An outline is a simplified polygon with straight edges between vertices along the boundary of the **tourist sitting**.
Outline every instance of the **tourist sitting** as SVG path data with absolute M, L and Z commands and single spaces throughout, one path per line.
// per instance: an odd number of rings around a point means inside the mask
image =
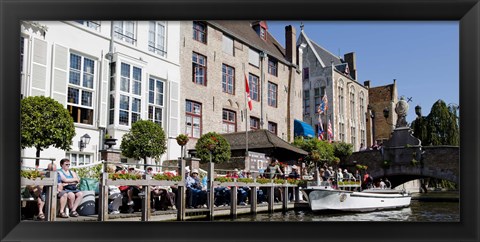
M 205 190 L 203 192 L 201 182 L 198 176 L 198 171 L 197 169 L 193 169 L 191 173 L 191 175 L 186 178 L 187 196 L 188 196 L 187 203 L 187 207 L 190 208 L 195 208 L 206 207 L 207 194 Z
M 387 179 L 389 178 L 385 178 L 385 184 L 387 189 L 390 189 L 391 187 L 391 182 Z
M 384 181 L 382 180 L 384 179 L 380 179 L 379 186 L 381 189 L 386 189 L 386 185 Z
M 37 206 L 38 210 L 37 219 L 38 220 L 42 221 L 46 219 L 44 213 L 43 209 L 45 204 L 46 188 L 47 187 L 40 186 L 36 185 L 38 186 L 27 186 L 26 188 L 28 191 L 28 195 L 29 197 L 33 197 L 37 202 Z M 55 171 L 57 166 L 53 163 L 49 163 L 47 167 L 46 171 Z
M 76 210 L 78 206 L 82 200 L 83 194 L 77 187 L 80 181 L 80 179 L 76 172 L 70 170 L 70 159 L 65 158 L 60 161 L 61 168 L 58 174 L 60 177 L 62 187 L 62 192 L 67 193 L 68 206 L 70 211 L 69 216 L 74 217 L 78 217 L 79 215 Z M 60 212 L 60 217 L 65 218 L 67 216 L 65 211 L 61 209 Z M 60 197 L 64 196 L 59 194 L 59 198 Z
M 343 174 L 343 179 L 349 181 L 354 181 L 356 180 L 352 173 L 349 173 L 347 169 L 344 169 Z
M 108 186 L 109 195 L 108 199 L 109 203 L 108 206 L 108 210 L 109 214 L 118 214 L 120 213 L 119 209 L 122 204 L 123 196 L 120 190 L 117 186 L 111 185 Z M 110 163 L 107 167 L 107 172 L 110 173 L 114 173 L 118 172 L 118 170 L 116 166 Z
M 342 171 L 342 169 L 340 168 L 338 168 L 337 173 L 337 182 L 339 182 L 343 181 L 344 177 Z
M 127 185 L 123 186 L 119 186 L 119 188 L 124 199 L 126 196 L 127 200 L 126 203 L 125 203 L 127 207 L 127 213 L 134 213 L 135 210 L 133 198 L 135 196 L 139 196 L 140 192 L 140 187 L 138 186 L 130 186 Z M 127 173 L 134 175 L 138 174 L 138 172 L 136 171 L 134 166 L 129 166 L 128 169 Z M 125 173 L 124 169 L 119 173 L 125 174 Z

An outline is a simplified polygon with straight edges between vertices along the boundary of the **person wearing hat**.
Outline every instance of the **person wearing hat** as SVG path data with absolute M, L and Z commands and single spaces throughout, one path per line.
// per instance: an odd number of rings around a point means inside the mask
M 290 168 L 292 168 L 292 171 L 289 173 L 288 178 L 297 180 L 301 177 L 300 176 L 298 173 L 298 167 L 295 165 L 294 165 Z M 289 200 L 292 201 L 293 201 L 294 198 L 293 187 L 289 187 L 288 190 L 289 190 L 288 194 L 289 196 Z
M 189 208 L 193 208 L 203 206 L 206 202 L 207 195 L 206 191 L 202 191 L 202 187 L 200 178 L 198 176 L 198 169 L 193 169 L 190 176 L 186 177 L 187 197 L 187 207 Z

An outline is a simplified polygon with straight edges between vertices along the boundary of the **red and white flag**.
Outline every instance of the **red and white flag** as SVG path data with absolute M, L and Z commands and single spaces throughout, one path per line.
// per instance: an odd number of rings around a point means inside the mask
M 248 103 L 249 109 L 252 110 L 252 102 L 250 94 L 249 84 L 246 74 L 245 75 L 245 79 L 246 91 Z
M 333 140 L 333 131 L 330 120 L 328 122 L 328 127 L 327 131 L 328 137 L 328 139 L 331 143 Z

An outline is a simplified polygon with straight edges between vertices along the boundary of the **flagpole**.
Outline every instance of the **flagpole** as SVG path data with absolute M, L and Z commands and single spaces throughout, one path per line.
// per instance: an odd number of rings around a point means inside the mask
M 248 109 L 247 104 L 248 106 L 247 93 L 247 87 L 245 84 L 245 90 L 244 94 L 245 100 L 245 125 L 246 141 L 245 139 L 246 145 L 246 150 L 245 157 L 247 160 L 248 154 Z M 247 81 L 245 71 L 244 69 L 244 74 L 245 82 L 249 81 L 248 80 Z

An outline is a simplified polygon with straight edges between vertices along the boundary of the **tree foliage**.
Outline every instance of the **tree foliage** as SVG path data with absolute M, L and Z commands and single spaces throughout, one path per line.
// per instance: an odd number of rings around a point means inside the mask
M 31 96 L 21 100 L 20 120 L 21 134 L 21 148 L 34 147 L 36 150 L 36 156 L 40 158 L 40 151 L 49 147 L 52 146 L 56 148 L 68 151 L 71 150 L 72 140 L 75 135 L 75 129 L 73 119 L 66 108 L 61 104 L 52 98 L 43 96 Z
M 293 144 L 294 145 L 308 152 L 308 154 L 305 158 L 305 163 L 310 167 L 316 166 L 314 165 L 320 166 L 324 163 L 332 164 L 336 159 L 334 153 L 334 149 L 331 143 L 327 141 L 323 141 L 313 138 L 309 138 L 305 139 L 302 137 L 295 137 Z
M 443 100 L 438 100 L 432 106 L 430 114 L 426 117 L 418 117 L 412 124 L 412 128 L 415 136 L 421 140 L 423 145 L 459 145 L 459 128 L 457 120 L 456 110 L 448 107 Z
M 345 161 L 345 159 L 353 153 L 353 145 L 348 143 L 342 142 L 334 142 L 333 144 L 334 156 L 339 158 L 340 160 Z
M 210 132 L 201 136 L 197 142 L 195 147 L 196 151 L 196 157 L 199 158 L 201 163 L 206 163 L 210 161 L 210 148 L 212 148 L 212 162 L 218 164 L 229 161 L 230 160 L 231 154 L 230 144 L 228 142 L 224 137 L 214 132 Z
M 137 159 L 137 160 L 144 159 L 145 162 L 148 157 L 158 160 L 161 155 L 165 153 L 166 149 L 166 137 L 164 132 L 161 126 L 149 120 L 140 120 L 132 124 L 131 130 L 123 136 L 122 141 L 120 147 L 123 155 L 127 157 Z

